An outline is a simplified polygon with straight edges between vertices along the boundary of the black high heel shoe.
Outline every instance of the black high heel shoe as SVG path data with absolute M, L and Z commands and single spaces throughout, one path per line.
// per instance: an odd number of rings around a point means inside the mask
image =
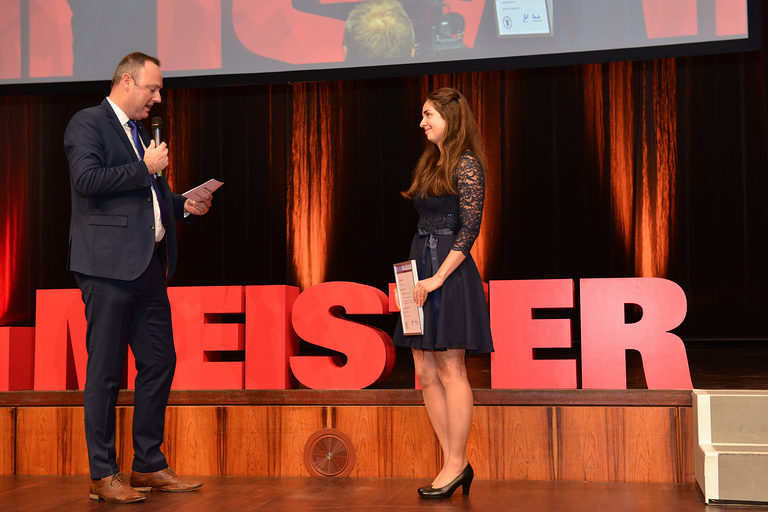
M 453 480 L 441 488 L 436 488 L 429 486 L 419 488 L 418 493 L 421 498 L 435 499 L 450 498 L 458 486 L 461 485 L 463 490 L 463 495 L 468 495 L 472 481 L 474 477 L 474 473 L 470 464 L 468 463 L 459 475 Z

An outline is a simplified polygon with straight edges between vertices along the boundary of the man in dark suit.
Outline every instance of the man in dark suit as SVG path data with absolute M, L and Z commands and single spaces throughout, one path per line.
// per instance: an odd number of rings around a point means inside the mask
M 87 324 L 86 342 L 88 357 L 84 395 L 85 432 L 92 480 L 90 498 L 125 503 L 145 500 L 140 491 L 155 489 L 170 491 L 193 491 L 202 484 L 178 478 L 169 467 L 160 447 L 163 440 L 165 411 L 176 362 L 166 281 L 173 275 L 177 259 L 175 220 L 206 213 L 210 206 L 210 197 L 199 203 L 173 193 L 161 173 L 168 163 L 168 150 L 164 142 L 157 146 L 139 121 L 148 117 L 151 107 L 161 101 L 162 77 L 157 59 L 141 53 L 132 53 L 121 60 L 114 73 L 110 95 L 98 106 L 82 110 L 73 117 L 65 130 L 64 143 L 70 169 L 72 207 L 68 267 L 74 273 L 84 301 Z M 134 458 L 129 486 L 119 475 L 115 451 L 115 406 L 126 356 L 127 341 L 136 359 L 135 399 L 133 425 Z

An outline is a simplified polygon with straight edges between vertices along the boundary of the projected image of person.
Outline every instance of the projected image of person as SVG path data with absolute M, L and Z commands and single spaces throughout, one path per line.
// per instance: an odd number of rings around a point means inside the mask
M 139 52 L 125 56 L 114 71 L 110 94 L 99 105 L 78 111 L 67 125 L 64 136 L 64 146 L 69 164 L 72 206 L 67 267 L 73 272 L 85 303 L 87 364 L 84 394 L 84 421 L 91 479 L 90 499 L 121 503 L 143 501 L 145 496 L 138 491 L 160 490 L 173 492 L 192 491 L 200 487 L 202 483 L 177 478 L 160 449 L 164 438 L 165 412 L 176 364 L 167 281 L 174 273 L 177 256 L 175 222 L 188 214 L 203 215 L 209 211 L 211 196 L 200 202 L 172 193 L 162 172 L 168 164 L 168 149 L 165 143 L 156 144 L 140 121 L 147 118 L 152 107 L 161 101 L 162 76 L 157 58 Z M 126 356 L 126 342 L 130 345 L 136 361 L 133 425 L 133 460 L 130 484 L 122 479 L 116 459 L 115 442 L 115 408 Z
M 445 0 L 402 0 L 403 7 L 408 14 L 414 27 L 415 39 L 415 55 L 416 59 L 455 58 L 463 57 L 468 49 L 464 43 L 465 19 L 460 13 L 451 10 L 454 6 Z M 472 6 L 470 2 L 469 8 L 482 9 L 482 5 Z
M 428 143 L 414 170 L 411 186 L 403 195 L 412 200 L 419 214 L 417 229 L 410 248 L 410 259 L 416 260 L 420 279 L 414 289 L 414 301 L 424 308 L 424 334 L 405 336 L 399 322 L 393 338 L 393 344 L 411 348 L 417 377 L 420 384 L 426 409 L 444 456 L 444 465 L 431 484 L 418 490 L 422 498 L 444 498 L 450 496 L 460 484 L 468 494 L 474 473 L 465 453 L 472 418 L 473 398 L 465 366 L 465 353 L 488 353 L 493 351 L 488 311 L 481 279 L 470 252 L 481 226 L 485 187 L 482 144 L 478 128 L 466 99 L 456 89 L 444 88 L 431 93 L 424 103 L 420 127 L 424 130 Z
M 415 50 L 415 43 L 413 27 L 410 19 L 398 0 L 367 0 L 357 5 L 352 9 L 347 17 L 344 34 L 344 48 L 346 62 L 362 62 L 413 58 Z

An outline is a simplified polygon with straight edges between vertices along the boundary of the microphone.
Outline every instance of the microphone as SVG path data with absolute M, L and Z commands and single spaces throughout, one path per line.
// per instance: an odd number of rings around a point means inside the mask
M 153 117 L 151 121 L 151 126 L 153 138 L 157 147 L 161 142 L 161 133 L 163 126 L 163 119 L 160 117 Z M 157 177 L 162 177 L 162 171 L 159 171 L 156 173 Z

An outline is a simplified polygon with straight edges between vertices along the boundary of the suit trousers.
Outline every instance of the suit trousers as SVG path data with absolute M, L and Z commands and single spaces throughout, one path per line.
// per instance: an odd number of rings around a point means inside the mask
M 135 357 L 137 373 L 134 397 L 133 436 L 134 455 L 132 469 L 141 472 L 159 471 L 168 465 L 160 447 L 163 441 L 166 408 L 176 362 L 170 309 L 161 253 L 164 248 L 162 243 L 154 253 L 149 266 L 140 277 L 133 281 L 123 281 L 74 273 L 85 304 L 87 325 L 86 344 L 88 355 L 84 396 L 85 431 L 91 478 L 100 479 L 118 472 L 115 448 L 115 407 L 124 371 L 128 343 Z

